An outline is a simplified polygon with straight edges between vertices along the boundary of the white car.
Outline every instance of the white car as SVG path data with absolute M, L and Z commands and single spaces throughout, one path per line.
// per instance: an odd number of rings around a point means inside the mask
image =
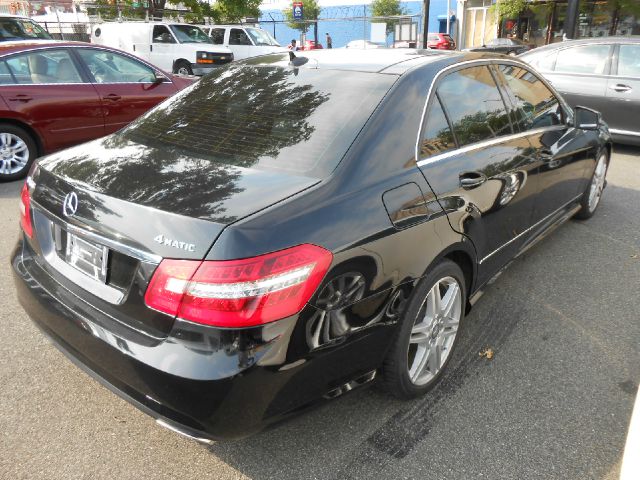
M 288 51 L 287 48 L 281 46 L 273 36 L 268 32 L 262 29 L 256 27 L 240 25 L 207 25 L 201 27 L 210 37 L 214 44 L 223 46 L 229 48 L 233 53 L 235 60 L 243 59 L 271 53 L 284 52 Z
M 346 44 L 344 48 L 359 49 L 377 49 L 386 48 L 386 45 L 382 43 L 378 43 L 367 40 L 352 40 Z
M 228 63 L 233 60 L 233 53 L 229 49 L 219 45 L 213 45 L 209 37 L 197 26 L 186 24 L 170 22 L 108 22 L 95 25 L 92 29 L 91 42 L 97 44 L 109 46 L 123 50 L 139 57 L 166 71 L 186 75 L 204 75 L 219 65 Z

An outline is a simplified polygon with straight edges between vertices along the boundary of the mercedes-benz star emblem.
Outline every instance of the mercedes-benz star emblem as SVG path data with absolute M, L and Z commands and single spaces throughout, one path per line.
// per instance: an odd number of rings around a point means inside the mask
M 65 197 L 63 204 L 63 212 L 65 216 L 69 217 L 75 214 L 77 210 L 78 206 L 78 198 L 76 192 L 69 192 Z

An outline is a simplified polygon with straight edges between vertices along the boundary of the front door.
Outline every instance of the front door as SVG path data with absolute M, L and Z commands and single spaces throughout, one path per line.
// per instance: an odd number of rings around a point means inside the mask
M 479 263 L 478 280 L 483 283 L 517 253 L 524 240 L 531 221 L 537 188 L 537 157 L 527 138 L 515 133 L 501 94 L 487 64 L 461 69 L 447 75 L 437 85 L 427 113 L 422 136 L 420 167 L 426 179 L 448 216 L 453 229 L 468 236 L 475 246 Z
M 106 134 L 112 133 L 122 128 L 138 117 L 175 92 L 176 88 L 168 78 L 162 82 L 156 82 L 155 72 L 151 67 L 133 58 L 107 50 L 88 48 L 80 48 L 75 50 L 93 78 L 94 85 L 100 96 L 104 113 Z
M 251 50 L 253 49 L 253 44 L 245 31 L 240 28 L 231 28 L 229 31 L 228 48 L 234 53 L 234 60 L 244 59 L 252 56 Z
M 175 59 L 175 50 L 177 42 L 175 38 L 166 25 L 155 25 L 153 28 L 150 49 L 149 61 L 154 65 L 166 71 L 171 72 L 173 71 L 173 63 Z
M 13 55 L 5 60 L 6 69 L 11 73 L 12 82 L 0 85 L 0 93 L 10 108 L 20 118 L 27 122 L 41 135 L 46 151 L 49 152 L 96 138 L 104 135 L 104 125 L 100 99 L 92 84 L 84 80 L 68 49 L 39 49 L 28 53 Z

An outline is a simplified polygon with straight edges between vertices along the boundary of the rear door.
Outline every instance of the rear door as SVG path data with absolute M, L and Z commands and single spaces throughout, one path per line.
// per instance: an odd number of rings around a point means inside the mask
M 109 50 L 89 48 L 79 48 L 75 51 L 88 72 L 101 99 L 103 108 L 105 133 L 110 134 L 125 126 L 133 120 L 144 113 L 169 96 L 177 90 L 169 78 L 161 82 L 155 82 L 155 70 L 149 66 L 131 57 L 119 54 Z
M 611 105 L 611 110 L 615 110 L 616 115 L 605 115 L 605 119 L 613 133 L 637 137 L 640 141 L 640 43 L 622 43 L 616 47 L 612 71 L 612 75 L 607 82 L 606 96 Z
M 437 82 L 423 125 L 419 165 L 425 177 L 448 216 L 453 229 L 468 236 L 475 246 L 480 264 L 479 282 L 485 281 L 517 253 L 531 222 L 537 187 L 535 172 L 537 168 L 536 152 L 525 137 L 514 132 L 505 103 L 491 71 L 486 64 L 453 71 Z
M 164 25 L 153 25 L 149 61 L 154 65 L 166 71 L 173 72 L 173 63 L 176 57 L 176 48 L 178 44 L 175 38 L 168 27 Z
M 572 107 L 579 105 L 595 109 L 603 113 L 605 117 L 610 116 L 612 112 L 606 96 L 608 77 L 610 72 L 611 56 L 613 49 L 613 45 L 608 43 L 600 44 L 578 45 L 562 49 L 558 52 L 553 71 L 544 74 L 555 88 L 559 91 Z
M 7 58 L 4 63 L 11 74 L 12 82 L 0 85 L 0 93 L 16 116 L 33 126 L 40 134 L 48 152 L 103 136 L 104 132 L 103 114 L 99 97 L 94 87 L 82 74 L 68 49 L 39 49 L 26 53 L 13 55 Z

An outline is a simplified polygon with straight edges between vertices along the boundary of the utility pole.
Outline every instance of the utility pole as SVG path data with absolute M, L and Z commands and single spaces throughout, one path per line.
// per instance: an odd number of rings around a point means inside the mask
M 579 0 L 568 0 L 566 15 L 565 20 L 565 28 L 564 26 L 565 34 L 567 39 L 573 39 L 577 38 L 577 27 L 579 12 Z
M 423 31 L 422 48 L 426 49 L 427 47 L 428 36 L 429 26 L 429 18 L 430 0 L 423 0 Z

